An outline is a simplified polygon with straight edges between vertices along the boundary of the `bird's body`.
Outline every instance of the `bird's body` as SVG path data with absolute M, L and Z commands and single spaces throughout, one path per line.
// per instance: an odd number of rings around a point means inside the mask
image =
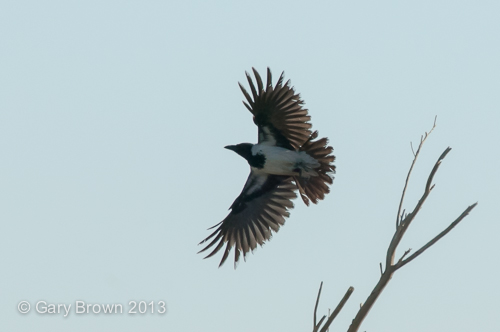
M 303 151 L 290 150 L 285 148 L 263 144 L 254 144 L 250 146 L 250 153 L 246 153 L 250 143 L 241 143 L 245 145 L 226 146 L 226 148 L 233 150 L 238 153 L 238 148 L 244 151 L 242 156 L 246 159 L 251 167 L 251 171 L 258 173 L 276 175 L 301 176 L 306 177 L 318 175 L 313 169 L 321 166 L 316 160 Z
M 245 256 L 247 252 L 252 251 L 271 237 L 271 230 L 276 233 L 289 215 L 289 209 L 293 208 L 292 199 L 296 198 L 296 190 L 306 205 L 322 200 L 329 191 L 328 185 L 332 183 L 332 175 L 335 171 L 333 151 L 326 138 L 315 140 L 319 133 L 310 131 L 310 117 L 302 106 L 303 102 L 288 82 L 283 86 L 283 73 L 280 77 L 277 84 L 273 87 L 270 69 L 268 69 L 267 84 L 264 88 L 260 75 L 253 69 L 257 83 L 257 90 L 247 73 L 253 99 L 241 85 L 240 86 L 248 102 L 244 104 L 254 116 L 254 122 L 259 128 L 258 144 L 242 143 L 225 147 L 246 159 L 250 167 L 250 174 L 241 193 L 230 207 L 231 211 L 223 221 L 216 225 L 217 229 L 199 244 L 212 240 L 202 251 L 217 245 L 207 257 L 214 255 L 226 244 L 223 257 L 219 266 L 225 262 L 231 249 L 235 246 L 235 267 L 241 253 Z

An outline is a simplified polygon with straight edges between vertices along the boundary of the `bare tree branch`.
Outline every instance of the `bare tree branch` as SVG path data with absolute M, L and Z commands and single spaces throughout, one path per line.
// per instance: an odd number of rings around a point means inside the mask
M 436 236 L 425 245 L 414 253 L 411 256 L 395 265 L 395 268 L 398 269 L 410 262 L 417 257 L 426 250 L 437 242 L 449 232 L 465 218 L 470 212 L 478 203 L 476 202 L 470 206 L 452 223 L 444 230 Z
M 414 152 L 413 151 L 414 157 L 414 159 L 411 165 L 408 173 L 406 179 L 405 183 L 401 197 L 399 207 L 397 212 L 396 227 L 396 228 L 400 225 L 400 220 L 402 220 L 402 215 L 401 211 L 403 204 L 405 196 L 406 191 L 408 186 L 410 176 L 419 154 L 422 146 L 425 141 L 430 134 L 434 129 L 436 125 L 436 123 L 437 115 L 434 120 L 434 122 L 433 126 L 429 132 L 428 134 L 426 131 L 425 136 L 421 137 L 421 141 L 417 149 L 416 153 Z M 413 145 L 411 144 L 412 152 L 413 150 Z
M 317 330 L 321 324 L 325 316 L 322 317 L 319 324 L 317 324 L 317 310 L 321 293 L 323 282 L 321 282 L 320 285 L 314 310 L 314 317 L 313 328 L 314 326 L 313 332 L 317 332 Z
M 343 307 L 355 289 L 352 286 L 348 288 L 348 289 L 344 296 L 339 303 L 335 309 L 329 316 L 325 324 L 321 329 L 320 332 L 325 332 L 329 328 L 331 324 Z M 321 281 L 321 283 L 316 302 L 314 314 L 314 325 L 313 332 L 317 332 L 321 326 L 322 323 L 326 316 L 323 316 L 321 320 L 320 320 L 318 324 L 316 324 L 316 313 L 319 300 L 323 283 Z
M 396 263 L 394 262 L 395 258 L 396 250 L 404 235 L 420 210 L 434 187 L 432 183 L 435 175 L 445 157 L 452 150 L 449 146 L 439 157 L 429 175 L 423 193 L 421 197 L 411 212 L 407 214 L 405 209 L 403 209 L 404 200 L 410 177 L 422 147 L 427 138 L 436 126 L 436 117 L 433 126 L 429 132 L 422 136 L 416 152 L 413 151 L 414 157 L 407 175 L 401 197 L 397 213 L 396 225 L 396 229 L 387 250 L 385 269 L 384 271 L 381 262 L 380 267 L 381 277 L 364 303 L 359 310 L 349 327 L 348 332 L 357 332 L 361 324 L 380 295 L 396 271 L 413 260 L 437 242 L 447 234 L 471 212 L 476 207 L 478 203 L 473 204 L 463 211 L 461 215 L 444 230 L 417 251 L 410 255 L 411 249 L 406 250 Z M 332 314 L 328 319 L 320 332 L 325 332 L 328 328 L 351 294 L 354 289 L 350 287 L 346 294 Z M 317 332 L 325 316 L 316 325 L 316 313 L 322 286 L 322 282 L 321 284 L 316 303 L 314 315 L 314 328 L 313 332 Z
M 428 178 L 424 192 L 422 196 L 415 207 L 412 212 L 405 216 L 400 222 L 396 229 L 396 231 L 389 246 L 386 258 L 386 266 L 393 266 L 396 249 L 405 233 L 421 208 L 433 188 L 431 185 L 433 179 L 442 161 L 451 150 L 449 146 L 440 156 L 436 162 Z M 417 151 L 417 155 L 414 160 L 415 161 L 422 146 L 425 141 L 425 139 L 428 135 L 427 134 L 420 144 Z M 411 164 L 410 172 L 413 167 L 414 163 Z M 403 195 L 401 201 L 403 203 Z M 411 176 L 409 172 L 408 177 Z M 403 193 L 404 196 L 404 190 Z
M 423 205 L 428 196 L 434 187 L 432 184 L 433 179 L 442 161 L 451 150 L 450 146 L 440 155 L 428 177 L 423 195 L 418 202 L 412 212 L 406 215 L 401 211 L 410 176 L 423 144 L 428 136 L 435 127 L 435 121 L 432 129 L 422 137 L 416 152 L 405 182 L 397 214 L 396 229 L 387 251 L 386 258 L 386 268 L 378 282 L 365 302 L 358 312 L 348 330 L 348 332 L 356 332 L 373 305 L 380 295 L 392 277 L 395 271 L 410 262 L 448 233 L 452 229 L 463 219 L 467 216 L 472 209 L 478 204 L 476 203 L 470 206 L 451 224 L 443 231 L 421 248 L 406 259 L 405 258 L 410 252 L 411 249 L 406 251 L 395 265 L 394 262 L 395 253 L 398 246 L 405 233 Z
M 326 315 L 324 315 L 320 320 L 318 324 L 316 325 L 315 326 L 313 330 L 313 332 L 317 332 L 326 317 Z
M 345 304 L 355 289 L 352 286 L 348 288 L 348 289 L 344 296 L 339 303 L 335 309 L 328 318 L 328 319 L 323 327 L 320 332 L 326 332 L 329 327 L 338 314 L 342 309 Z
M 404 258 L 410 253 L 412 249 L 410 247 L 409 249 L 405 251 L 401 258 L 399 259 L 397 264 L 398 264 L 403 261 Z

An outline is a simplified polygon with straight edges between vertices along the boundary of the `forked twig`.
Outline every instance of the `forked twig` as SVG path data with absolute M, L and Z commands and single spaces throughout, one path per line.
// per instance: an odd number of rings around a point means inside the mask
M 448 233 L 461 221 L 463 220 L 478 203 L 476 202 L 470 206 L 452 223 L 444 230 L 436 236 L 426 244 L 406 259 L 399 262 L 395 265 L 396 270 L 410 262 L 421 254 L 426 250 L 433 245 Z M 404 259 L 404 256 L 401 258 Z
M 323 282 L 321 282 L 320 287 L 317 298 L 314 313 L 314 323 L 313 332 L 326 332 L 329 327 L 350 297 L 354 290 L 352 286 L 348 288 L 348 289 L 344 296 L 339 303 L 333 312 L 329 316 L 323 327 L 319 330 L 326 316 L 323 316 L 320 321 L 316 325 L 316 315 L 322 287 Z
M 402 220 L 403 216 L 401 212 L 405 196 L 409 181 L 412 171 L 417 159 L 423 145 L 423 144 L 427 138 L 432 132 L 436 126 L 437 115 L 434 120 L 433 126 L 430 131 L 425 133 L 425 135 L 421 137 L 421 140 L 416 152 L 413 151 L 413 147 L 412 143 L 410 143 L 414 158 L 407 175 L 400 202 L 399 207 L 397 212 L 396 227 L 398 227 L 401 220 Z
M 349 287 L 344 296 L 339 303 L 335 309 L 330 315 L 328 319 L 323 327 L 320 332 L 326 332 L 329 327 L 338 314 L 342 309 L 345 304 L 355 289 L 351 286 L 352 287 Z

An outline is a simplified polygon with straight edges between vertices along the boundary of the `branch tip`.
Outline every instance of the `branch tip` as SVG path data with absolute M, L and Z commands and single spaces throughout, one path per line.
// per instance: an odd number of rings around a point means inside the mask
M 331 324 L 343 307 L 351 295 L 354 290 L 355 289 L 351 286 L 350 286 L 344 296 L 339 303 L 335 309 L 329 316 L 323 327 L 321 328 L 320 332 L 326 332 Z M 316 322 L 314 327 L 313 332 L 317 332 L 325 316 L 323 316 L 323 317 L 317 325 Z M 319 298 L 319 293 L 318 295 L 318 300 Z
M 313 318 L 314 320 L 313 322 L 314 326 L 314 330 L 317 330 L 318 324 L 316 323 L 317 321 L 317 310 L 321 293 L 322 289 L 323 281 L 321 281 L 317 297 L 315 305 Z M 323 319 L 324 317 L 320 320 L 320 324 Z
M 477 202 L 476 202 L 465 209 L 459 217 L 452 222 L 449 226 L 423 246 L 406 259 L 398 262 L 395 266 L 396 269 L 398 269 L 410 262 L 436 243 L 453 229 L 457 225 L 477 206 Z

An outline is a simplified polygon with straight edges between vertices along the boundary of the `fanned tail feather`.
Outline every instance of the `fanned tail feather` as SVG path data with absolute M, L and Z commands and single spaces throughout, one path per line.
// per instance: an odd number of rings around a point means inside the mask
M 319 162 L 320 166 L 314 170 L 319 174 L 311 177 L 294 177 L 299 192 L 302 199 L 306 205 L 309 205 L 309 201 L 315 204 L 320 200 L 324 199 L 325 195 L 329 193 L 329 187 L 333 182 L 333 175 L 336 169 L 333 163 L 336 157 L 332 154 L 333 150 L 332 146 L 328 146 L 328 138 L 322 138 L 314 141 L 318 136 L 318 132 L 314 131 L 305 143 L 298 149 L 305 152 Z

